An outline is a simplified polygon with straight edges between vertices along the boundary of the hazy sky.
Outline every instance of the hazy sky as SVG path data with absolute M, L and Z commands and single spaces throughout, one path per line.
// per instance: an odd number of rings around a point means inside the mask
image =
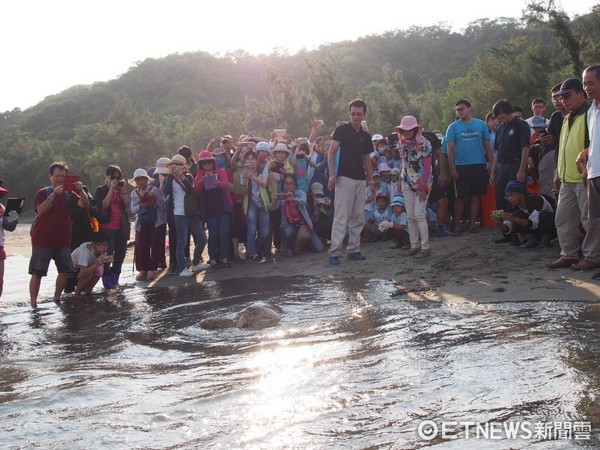
M 125 72 L 137 62 L 149 57 L 160 58 L 169 54 L 203 50 L 216 54 L 243 48 L 250 53 L 270 53 L 275 48 L 283 48 L 293 53 L 302 48 L 313 49 L 324 43 L 355 39 L 361 36 L 397 29 L 405 29 L 413 25 L 431 25 L 444 22 L 459 32 L 469 22 L 480 18 L 520 17 L 526 0 L 419 0 L 348 0 L 344 1 L 320 0 L 303 0 L 292 2 L 269 0 L 240 1 L 226 0 L 101 0 L 14 0 L 2 2 L 0 24 L 3 39 L 0 76 L 0 112 L 18 107 L 24 109 L 71 86 L 109 80 Z M 569 15 L 588 13 L 599 0 L 562 0 L 563 6 Z

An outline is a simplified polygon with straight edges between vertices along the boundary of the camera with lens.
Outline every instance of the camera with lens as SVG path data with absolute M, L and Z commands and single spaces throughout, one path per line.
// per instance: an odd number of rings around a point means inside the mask
M 117 182 L 117 186 L 119 187 L 123 187 L 125 183 L 123 182 L 125 181 L 120 180 L 118 181 Z
M 387 141 L 390 148 L 396 148 L 397 145 L 399 141 L 399 135 L 396 133 L 392 133 L 387 136 Z

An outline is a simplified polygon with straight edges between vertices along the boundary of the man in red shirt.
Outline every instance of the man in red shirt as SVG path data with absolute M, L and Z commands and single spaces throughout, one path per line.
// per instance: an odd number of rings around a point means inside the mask
M 72 236 L 71 220 L 70 211 L 77 205 L 86 209 L 90 204 L 87 196 L 78 194 L 82 188 L 82 183 L 77 183 L 76 191 L 66 192 L 63 187 L 68 168 L 64 162 L 55 162 L 50 166 L 49 171 L 50 186 L 42 188 L 37 192 L 34 203 L 36 214 L 31 233 L 32 241 L 32 254 L 29 267 L 29 273 L 31 277 L 29 286 L 31 306 L 37 308 L 37 299 L 41 283 L 41 278 L 47 275 L 50 260 L 54 259 L 58 272 L 54 297 L 54 302 L 59 302 L 61 294 L 67 281 L 68 273 L 73 271 L 70 248 Z

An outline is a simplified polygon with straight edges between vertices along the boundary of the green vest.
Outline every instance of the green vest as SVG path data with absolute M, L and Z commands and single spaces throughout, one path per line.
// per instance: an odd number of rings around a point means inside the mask
M 268 212 L 270 204 L 271 203 L 267 189 L 259 185 L 258 185 L 261 198 L 266 212 Z M 244 214 L 247 214 L 249 201 L 251 194 L 250 190 L 250 186 L 248 186 L 248 192 L 244 196 L 242 205 Z M 264 175 L 262 174 L 257 177 L 262 181 L 264 179 Z
M 587 109 L 584 104 L 571 123 L 570 122 L 571 113 L 563 119 L 559 143 L 559 151 L 557 169 L 560 182 L 577 183 L 582 183 L 582 175 L 577 170 L 575 162 L 579 153 L 585 148 L 585 141 Z

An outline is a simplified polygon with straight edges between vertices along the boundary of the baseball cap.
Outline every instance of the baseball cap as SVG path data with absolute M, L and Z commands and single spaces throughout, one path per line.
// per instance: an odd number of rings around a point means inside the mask
M 578 90 L 583 90 L 583 86 L 581 81 L 579 79 L 575 78 L 568 78 L 561 84 L 561 88 L 560 89 L 556 94 L 557 95 L 563 95 L 570 92 Z

